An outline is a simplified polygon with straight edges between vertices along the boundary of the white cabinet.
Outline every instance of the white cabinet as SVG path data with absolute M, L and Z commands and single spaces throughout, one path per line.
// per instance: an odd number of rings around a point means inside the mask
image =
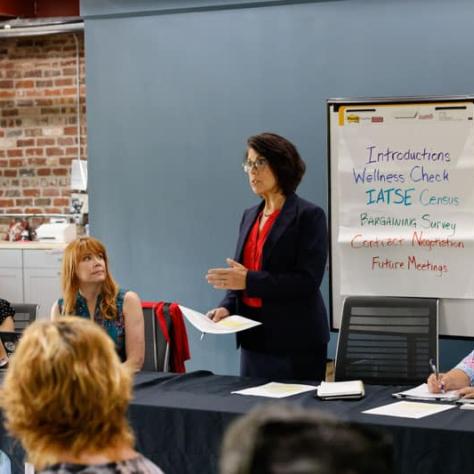
M 51 305 L 61 296 L 60 281 L 60 270 L 64 251 L 55 249 L 53 250 L 23 250 L 23 273 L 24 295 L 24 301 L 39 304 L 38 319 L 48 319 L 50 314 Z
M 0 297 L 11 302 L 23 302 L 23 290 L 22 267 L 22 250 L 10 249 L 0 249 Z
M 21 249 L 9 250 L 0 249 L 0 296 L 12 302 L 36 303 L 40 305 L 38 319 L 49 319 L 51 305 L 61 296 L 60 281 L 60 272 L 63 254 L 63 249 Z
M 48 319 L 50 314 L 51 305 L 61 296 L 60 283 L 60 273 L 58 269 L 38 268 L 24 268 L 24 302 L 31 302 L 39 304 L 38 319 Z

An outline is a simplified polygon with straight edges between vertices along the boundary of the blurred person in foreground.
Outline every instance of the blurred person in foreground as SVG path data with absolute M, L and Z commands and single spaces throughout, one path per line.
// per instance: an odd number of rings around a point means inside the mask
M 393 473 L 393 455 L 392 440 L 385 434 L 358 426 L 354 426 L 344 423 L 315 410 L 308 410 L 283 404 L 267 404 L 236 420 L 226 432 L 222 446 L 220 462 L 220 474 L 386 474 Z
M 130 367 L 120 363 L 112 341 L 101 327 L 86 319 L 74 317 L 64 317 L 55 322 L 37 321 L 26 329 L 13 356 L 0 393 L 0 405 L 4 412 L 8 431 L 21 442 L 27 453 L 28 459 L 40 473 L 87 473 L 139 473 L 162 474 L 160 469 L 133 449 L 134 438 L 126 417 L 127 406 L 131 398 L 132 374 Z
M 143 364 L 144 356 L 144 319 L 140 299 L 135 292 L 120 288 L 111 275 L 105 246 L 97 239 L 90 237 L 81 237 L 68 244 L 64 252 L 61 280 L 63 295 L 53 306 L 51 310 L 51 318 L 55 320 L 64 315 L 74 315 L 91 319 L 104 328 L 114 342 L 118 354 L 121 360 L 129 365 L 135 370 L 140 370 Z
M 226 290 L 226 295 L 217 307 L 207 313 L 216 322 L 232 314 L 238 314 L 263 323 L 257 327 L 237 333 L 237 341 L 241 348 L 240 371 L 241 376 L 266 377 L 274 380 L 291 379 L 324 381 L 329 333 L 326 310 L 320 290 L 320 285 L 324 274 L 327 255 L 327 227 L 325 213 L 320 207 L 299 197 L 295 192 L 305 172 L 306 166 L 295 146 L 285 138 L 273 133 L 264 133 L 249 137 L 244 160 L 242 164 L 252 192 L 260 198 L 260 203 L 244 211 L 240 225 L 238 241 L 234 259 L 227 259 L 228 268 L 213 268 L 208 270 L 207 280 L 214 288 Z

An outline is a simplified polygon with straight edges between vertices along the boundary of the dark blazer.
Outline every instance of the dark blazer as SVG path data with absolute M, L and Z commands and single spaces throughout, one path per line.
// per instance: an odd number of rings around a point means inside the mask
M 238 344 L 247 349 L 278 354 L 287 354 L 310 351 L 315 345 L 328 343 L 329 333 L 326 309 L 319 288 L 324 274 L 327 255 L 327 226 L 324 211 L 316 205 L 302 199 L 295 194 L 291 194 L 287 198 L 264 244 L 261 271 L 248 271 L 246 292 L 248 296 L 262 298 L 262 308 L 251 308 L 242 303 L 242 291 L 228 291 L 219 306 L 227 307 L 231 314 L 240 314 L 262 322 L 260 326 L 237 334 Z M 243 212 L 235 256 L 235 260 L 242 262 L 243 250 L 248 234 L 264 205 L 263 202 Z

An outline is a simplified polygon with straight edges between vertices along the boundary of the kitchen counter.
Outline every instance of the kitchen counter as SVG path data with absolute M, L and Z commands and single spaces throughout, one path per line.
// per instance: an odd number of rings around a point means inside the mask
M 15 242 L 5 241 L 0 241 L 0 249 L 23 250 L 62 250 L 66 247 L 67 243 L 48 242 L 30 241 L 19 241 Z

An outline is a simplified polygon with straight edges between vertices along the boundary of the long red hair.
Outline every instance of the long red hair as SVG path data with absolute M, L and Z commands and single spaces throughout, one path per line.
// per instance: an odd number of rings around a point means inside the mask
M 77 273 L 77 268 L 85 255 L 103 256 L 106 269 L 106 277 L 103 283 L 101 294 L 100 311 L 104 318 L 109 319 L 117 319 L 117 314 L 116 297 L 119 291 L 119 288 L 109 271 L 108 259 L 105 247 L 99 240 L 92 237 L 81 237 L 68 244 L 64 252 L 61 280 L 64 303 L 62 315 L 74 315 L 76 311 L 75 308 L 76 304 L 77 294 L 80 288 L 80 282 Z

